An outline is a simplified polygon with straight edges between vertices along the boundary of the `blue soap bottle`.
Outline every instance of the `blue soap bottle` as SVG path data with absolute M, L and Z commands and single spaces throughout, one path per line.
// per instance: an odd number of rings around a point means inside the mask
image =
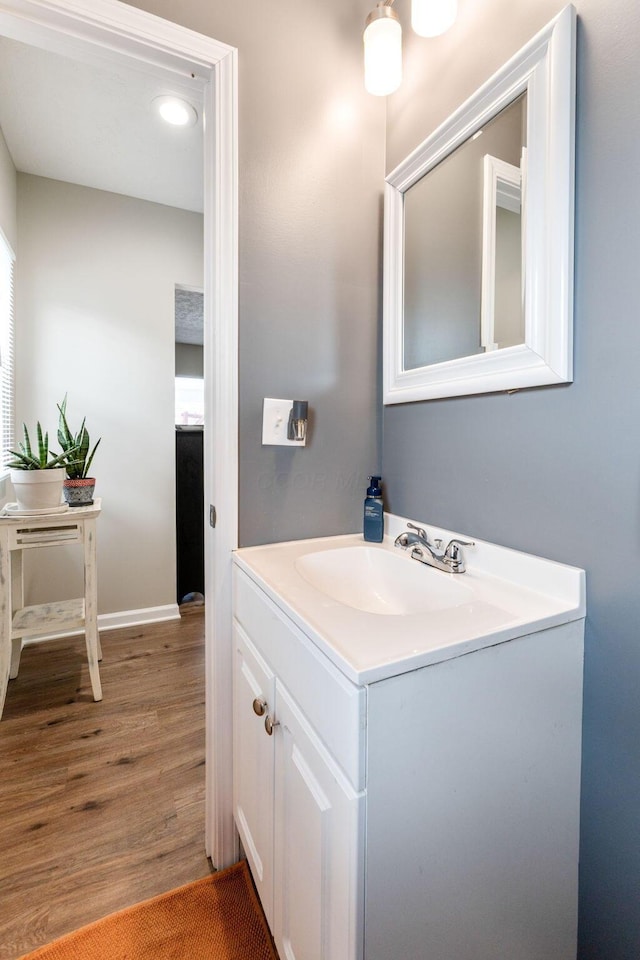
M 384 523 L 383 504 L 381 486 L 381 477 L 371 476 L 369 479 L 370 485 L 367 490 L 364 502 L 364 516 L 363 533 L 365 541 L 374 542 L 382 542 L 384 533 Z

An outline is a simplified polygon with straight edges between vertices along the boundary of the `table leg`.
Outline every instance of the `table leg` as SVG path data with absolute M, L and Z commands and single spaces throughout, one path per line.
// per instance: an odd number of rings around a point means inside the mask
M 96 539 L 96 520 L 86 520 L 85 524 L 84 537 L 84 570 L 85 602 L 85 630 L 87 653 L 91 683 L 95 701 L 101 701 L 102 693 L 98 662 L 101 657 L 101 651 L 97 623 L 97 562 Z
M 0 717 L 1 717 L 5 701 L 10 671 L 12 618 L 11 603 L 11 573 L 7 531 L 0 529 Z
M 10 553 L 9 562 L 11 569 L 11 607 L 12 619 L 16 612 L 24 607 L 23 557 L 23 550 L 15 550 Z M 12 651 L 9 678 L 14 679 L 18 675 L 22 646 L 22 637 L 13 637 L 12 642 Z

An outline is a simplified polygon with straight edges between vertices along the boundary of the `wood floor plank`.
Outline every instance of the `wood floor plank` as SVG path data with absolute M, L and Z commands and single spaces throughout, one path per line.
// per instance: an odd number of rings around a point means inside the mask
M 202 609 L 176 622 L 101 633 L 104 658 L 100 668 L 104 697 L 100 703 L 93 702 L 83 643 L 72 637 L 24 649 L 18 678 L 10 682 L 0 730 L 0 960 L 13 960 L 42 944 L 109 913 L 208 874 L 212 869 L 204 850 L 204 620 Z

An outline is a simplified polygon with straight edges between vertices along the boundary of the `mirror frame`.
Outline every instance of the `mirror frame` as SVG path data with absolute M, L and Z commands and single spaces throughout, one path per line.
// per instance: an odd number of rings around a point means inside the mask
M 576 10 L 570 4 L 386 177 L 385 191 L 383 327 L 383 403 L 388 404 L 501 391 L 568 382 L 573 380 L 573 277 L 574 211 L 575 66 Z M 406 370 L 404 366 L 404 193 L 429 171 L 524 92 L 527 96 L 527 160 L 524 187 L 526 194 L 524 234 L 524 278 L 525 344 Z M 478 318 L 480 322 L 480 290 Z

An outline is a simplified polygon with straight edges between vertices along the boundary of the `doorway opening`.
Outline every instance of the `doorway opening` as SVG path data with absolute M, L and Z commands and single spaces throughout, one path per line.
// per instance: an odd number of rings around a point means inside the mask
M 207 789 L 206 850 L 217 867 L 224 867 L 236 859 L 237 839 L 232 816 L 232 766 L 229 730 L 231 722 L 231 599 L 230 594 L 231 552 L 237 544 L 237 315 L 238 311 L 237 218 L 237 51 L 232 47 L 115 0 L 50 0 L 0 0 L 0 36 L 61 54 L 83 64 L 100 63 L 135 69 L 147 77 L 156 77 L 178 89 L 200 90 L 204 119 L 204 368 L 206 421 L 210 428 L 204 436 L 204 474 L 205 502 L 212 505 L 211 515 L 218 515 L 216 530 L 206 527 L 205 563 L 208 592 L 216 600 L 206 612 Z M 121 357 L 129 360 L 136 343 L 136 326 L 131 324 L 129 350 L 123 349 Z M 116 364 L 114 375 L 122 372 Z

